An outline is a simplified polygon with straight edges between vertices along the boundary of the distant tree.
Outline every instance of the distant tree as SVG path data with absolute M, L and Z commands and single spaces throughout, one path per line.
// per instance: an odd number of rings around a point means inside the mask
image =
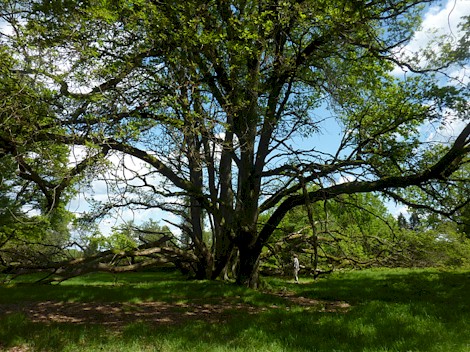
M 416 212 L 412 212 L 409 219 L 408 223 L 411 230 L 418 230 L 421 224 L 420 218 Z
M 405 216 L 401 213 L 400 213 L 397 218 L 397 220 L 399 228 L 404 229 L 408 228 L 408 226 L 409 226 Z
M 470 239 L 470 164 L 467 163 L 459 172 L 462 178 L 466 178 L 467 180 L 463 187 L 455 187 L 454 192 L 451 197 L 452 197 L 455 204 L 461 204 L 451 216 L 452 220 L 457 223 L 459 232 L 465 236 L 466 238 Z
M 459 228 L 462 233 L 468 238 L 470 239 L 470 204 L 468 204 L 463 207 L 459 210 L 460 215 Z

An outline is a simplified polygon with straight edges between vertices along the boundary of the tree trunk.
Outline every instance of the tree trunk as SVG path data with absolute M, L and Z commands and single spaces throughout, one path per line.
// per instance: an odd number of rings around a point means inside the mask
M 220 275 L 223 279 L 227 281 L 231 278 L 236 278 L 237 276 L 238 258 L 238 249 L 236 248 L 232 248 L 229 258 Z
M 251 248 L 247 246 L 239 246 L 239 260 L 236 280 L 237 284 L 246 286 L 255 289 L 259 286 L 259 261 L 261 250 L 257 248 Z

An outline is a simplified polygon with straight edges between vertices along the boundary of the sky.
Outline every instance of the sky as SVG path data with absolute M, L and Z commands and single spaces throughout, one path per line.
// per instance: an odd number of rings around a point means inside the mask
M 462 35 L 457 26 L 463 16 L 470 16 L 470 0 L 445 0 L 427 8 L 423 21 L 421 30 L 416 33 L 410 43 L 403 47 L 396 55 L 405 55 L 413 53 L 427 45 L 436 35 L 449 34 L 457 38 Z M 150 210 L 134 212 L 125 209 L 121 214 L 112 218 L 105 218 L 99 224 L 99 228 L 103 234 L 111 233 L 112 228 L 126 221 L 133 220 L 137 223 L 141 223 L 149 219 L 157 220 L 162 219 L 167 219 L 173 222 L 179 222 L 175 216 L 160 210 Z M 86 190 L 70 202 L 68 209 L 79 214 L 89 208 L 88 197 L 105 200 L 108 196 L 108 189 L 104 181 L 94 181 L 92 185 L 92 190 Z M 333 119 L 329 119 L 326 126 L 315 142 L 333 153 L 337 148 L 342 136 L 340 128 Z M 463 122 L 453 121 L 449 118 L 447 128 L 439 131 L 440 135 L 438 136 L 435 128 L 430 126 L 423 126 L 423 134 L 426 138 L 435 140 L 439 138 L 443 140 L 451 138 L 459 133 L 463 127 Z M 470 67 L 454 69 L 449 74 L 467 84 L 470 84 Z M 144 164 L 127 156 L 126 164 L 137 172 L 144 169 Z M 401 213 L 407 214 L 407 207 L 388 203 L 389 209 L 395 216 Z M 398 67 L 392 73 L 398 77 L 408 74 Z M 6 33 L 10 30 L 0 21 L 0 32 Z M 119 158 L 116 156 L 110 159 L 115 165 L 119 163 Z M 80 158 L 80 148 L 74 149 L 74 154 Z M 329 114 L 328 110 L 322 110 L 320 114 Z M 303 144 L 302 140 L 294 141 L 294 143 Z M 166 224 L 161 221 L 161 225 Z
M 402 54 L 411 54 L 416 52 L 430 43 L 435 36 L 442 35 L 451 35 L 456 42 L 464 33 L 457 27 L 463 16 L 470 16 L 470 0 L 450 0 L 441 2 L 430 6 L 424 16 L 421 30 L 416 33 L 411 41 L 402 50 Z M 439 126 L 422 126 L 421 131 L 423 137 L 428 141 L 436 141 L 447 142 L 451 141 L 462 131 L 466 124 L 464 121 L 456 120 L 451 112 L 448 112 L 444 123 Z M 464 67 L 454 68 L 450 70 L 449 75 L 467 86 L 470 84 L 470 65 Z M 407 216 L 409 210 L 406 206 L 389 202 L 388 207 L 392 214 L 396 216 L 401 213 Z M 398 67 L 392 73 L 398 77 L 408 74 Z M 434 49 L 438 51 L 439 47 Z

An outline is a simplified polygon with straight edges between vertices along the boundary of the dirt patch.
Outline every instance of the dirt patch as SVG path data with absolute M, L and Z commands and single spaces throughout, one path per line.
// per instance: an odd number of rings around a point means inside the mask
M 273 294 L 283 299 L 284 304 L 265 307 L 257 307 L 244 303 L 239 303 L 226 299 L 208 303 L 200 303 L 196 302 L 186 303 L 166 302 L 158 301 L 135 303 L 129 303 L 107 302 L 103 303 L 95 302 L 87 303 L 51 301 L 33 302 L 24 302 L 16 304 L 0 304 L 0 317 L 10 314 L 19 313 L 24 313 L 31 322 L 46 324 L 56 323 L 79 324 L 85 325 L 90 324 L 97 324 L 107 326 L 116 331 L 122 330 L 128 323 L 143 322 L 154 325 L 169 326 L 200 320 L 212 323 L 223 323 L 232 318 L 234 313 L 251 314 L 256 314 L 269 309 L 289 309 L 300 306 L 304 309 L 325 312 L 347 312 L 350 307 L 349 303 L 338 301 L 328 301 L 306 298 L 287 292 Z M 30 352 L 29 346 L 16 346 L 5 351 L 9 352 Z M 0 346 L 0 351 L 4 350 Z
M 215 304 L 152 302 L 132 303 L 81 303 L 49 301 L 41 302 L 26 302 L 19 304 L 6 304 L 0 305 L 0 316 L 20 312 L 25 314 L 31 322 L 40 323 L 98 324 L 118 328 L 122 327 L 130 323 L 143 321 L 147 323 L 169 325 L 176 324 L 190 320 L 202 320 L 214 323 L 222 322 L 228 319 L 230 310 L 241 310 L 247 313 L 256 313 L 263 310 L 246 304 L 222 302 Z
M 29 347 L 27 346 L 16 346 L 11 348 L 7 350 L 5 351 L 7 352 L 26 352 L 31 351 Z M 2 346 L 0 346 L 0 351 L 3 351 Z
M 295 306 L 300 306 L 304 308 L 318 311 L 327 312 L 347 312 L 351 307 L 349 303 L 342 301 L 330 301 L 315 299 L 308 298 L 300 296 L 297 296 L 293 293 L 289 292 L 283 292 L 281 293 L 276 293 L 276 295 L 283 298 L 291 304 Z
M 212 323 L 224 323 L 236 312 L 247 314 L 254 314 L 271 309 L 282 309 L 284 306 L 257 307 L 244 303 L 239 303 L 227 300 L 220 300 L 216 302 L 206 303 L 193 302 L 189 303 L 182 303 L 155 301 L 150 302 L 132 303 L 106 302 L 102 303 L 96 302 L 87 303 L 51 301 L 37 302 L 24 302 L 17 304 L 0 304 L 0 317 L 6 315 L 14 313 L 24 313 L 30 321 L 37 323 L 99 324 L 119 329 L 133 322 L 144 322 L 154 325 L 171 325 L 183 323 L 194 320 L 201 320 Z M 349 303 L 338 301 L 325 301 L 296 296 L 291 293 L 282 292 L 275 295 L 284 299 L 286 309 L 297 306 L 307 309 L 325 312 L 346 312 L 350 307 Z

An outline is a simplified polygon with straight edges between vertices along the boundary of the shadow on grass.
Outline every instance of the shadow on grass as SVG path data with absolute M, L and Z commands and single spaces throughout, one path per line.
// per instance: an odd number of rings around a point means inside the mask
M 153 272 L 135 273 L 114 275 L 105 273 L 92 274 L 70 280 L 58 285 L 44 285 L 27 282 L 15 282 L 5 285 L 0 285 L 0 303 L 33 302 L 49 300 L 68 302 L 142 302 L 149 301 L 182 302 L 193 300 L 203 300 L 209 303 L 227 297 L 234 299 L 239 302 L 247 302 L 251 304 L 261 306 L 274 303 L 281 304 L 283 300 L 274 296 L 221 281 L 203 281 L 187 280 L 184 276 L 174 272 Z
M 117 298 L 123 301 L 161 299 L 206 299 L 210 301 L 219 297 L 231 297 L 269 308 L 252 315 L 236 309 L 227 313 L 225 322 L 216 324 L 201 320 L 181 323 L 177 325 L 155 325 L 144 322 L 129 323 L 120 331 L 110 331 L 101 325 L 43 324 L 31 323 L 21 312 L 0 318 L 0 348 L 25 344 L 38 351 L 189 351 L 412 351 L 470 351 L 470 278 L 468 272 L 457 273 L 432 271 L 411 272 L 407 271 L 369 271 L 342 274 L 303 285 L 294 285 L 280 282 L 272 284 L 274 288 L 282 284 L 299 295 L 316 299 L 348 301 L 353 306 L 348 312 L 325 312 L 313 309 L 278 304 L 276 309 L 271 306 L 278 298 L 220 282 L 190 282 L 177 279 L 172 280 L 152 281 L 147 277 L 120 278 L 116 284 L 106 286 L 106 277 L 101 285 L 94 285 L 100 280 L 90 281 L 91 288 L 79 283 L 48 287 L 53 291 L 29 292 L 34 299 L 44 299 L 45 295 L 52 294 L 71 300 L 111 301 Z M 22 285 L 1 289 L 0 300 L 5 301 L 4 293 L 22 293 Z M 23 296 L 15 296 L 17 302 L 29 296 L 23 292 Z
M 346 314 L 299 311 L 272 310 L 255 315 L 245 315 L 236 313 L 223 324 L 212 324 L 202 321 L 198 321 L 183 325 L 158 327 L 144 322 L 129 323 L 120 333 L 112 332 L 100 326 L 82 326 L 66 324 L 53 324 L 49 326 L 30 323 L 20 314 L 4 318 L 1 324 L 0 340 L 5 347 L 26 344 L 38 351 L 138 351 L 154 350 L 163 351 L 335 351 L 467 351 L 470 344 L 468 333 L 469 324 L 468 320 L 455 321 L 451 324 L 440 322 L 438 318 L 430 314 L 411 314 L 409 307 L 405 305 L 384 305 L 380 303 L 374 303 Z

